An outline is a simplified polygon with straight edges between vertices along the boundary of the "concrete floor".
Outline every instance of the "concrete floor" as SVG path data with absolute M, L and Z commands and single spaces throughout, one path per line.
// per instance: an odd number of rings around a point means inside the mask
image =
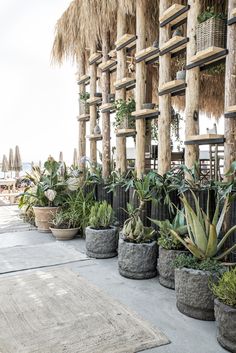
M 112 259 L 94 260 L 76 262 L 61 266 L 67 266 L 103 290 L 112 297 L 136 311 L 141 316 L 150 322 L 165 333 L 171 341 L 171 344 L 146 351 L 152 353 L 220 353 L 226 351 L 218 345 L 216 338 L 216 327 L 215 322 L 206 322 L 193 319 L 187 317 L 178 312 L 175 305 L 175 291 L 164 288 L 160 285 L 157 277 L 150 280 L 131 280 L 121 277 L 117 270 L 117 258 Z M 51 234 L 41 234 L 36 231 L 27 231 L 21 232 L 0 234 L 0 248 L 4 248 L 14 246 L 41 244 L 55 241 Z M 72 246 L 81 252 L 85 252 L 85 241 L 82 239 L 77 239 L 67 242 L 62 242 L 67 246 Z M 2 276 L 9 276 L 9 274 L 1 275 Z

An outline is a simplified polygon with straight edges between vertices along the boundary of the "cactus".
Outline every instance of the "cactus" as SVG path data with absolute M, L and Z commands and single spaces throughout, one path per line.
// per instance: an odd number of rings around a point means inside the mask
M 113 221 L 113 211 L 111 205 L 110 205 L 105 201 L 101 202 L 96 202 L 92 208 L 91 209 L 89 223 L 91 227 L 91 228 L 98 229 L 106 229 L 110 227 Z

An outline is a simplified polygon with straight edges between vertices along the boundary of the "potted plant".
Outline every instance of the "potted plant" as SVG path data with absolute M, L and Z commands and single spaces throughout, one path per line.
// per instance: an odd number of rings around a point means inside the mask
M 70 240 L 74 238 L 74 237 L 78 232 L 80 228 L 80 220 L 76 218 L 77 214 L 75 214 L 70 210 L 66 209 L 64 210 L 62 209 L 57 211 L 52 220 L 52 225 L 50 229 L 52 233 L 57 240 L 63 240 L 61 241 Z
M 135 118 L 131 114 L 135 109 L 135 101 L 133 98 L 129 98 L 127 101 L 122 99 L 116 100 L 114 104 L 114 109 L 116 110 L 115 121 L 113 125 L 116 129 L 123 128 L 135 129 Z
M 66 198 L 67 192 L 66 176 L 61 173 L 61 163 L 57 162 L 51 157 L 44 163 L 44 169 L 42 172 L 38 170 L 34 170 L 32 174 L 27 176 L 27 177 L 31 184 L 28 186 L 26 188 L 23 195 L 25 202 L 29 203 L 33 210 L 35 215 L 35 222 L 39 232 L 50 232 L 50 227 L 53 216 L 57 211 L 59 206 L 63 204 Z
M 80 101 L 83 105 L 84 114 L 89 114 L 89 103 L 88 105 L 87 101 L 90 97 L 90 94 L 88 92 L 84 92 L 79 94 L 80 100 Z
M 197 25 L 196 32 L 197 52 L 201 51 L 207 48 L 214 46 L 222 48 L 226 48 L 226 34 L 227 34 L 226 15 L 223 13 L 217 13 L 214 9 L 214 7 L 207 7 L 205 11 L 204 11 L 198 16 L 198 20 L 199 24 Z
M 220 203 L 218 199 L 213 219 L 210 219 L 209 214 L 204 212 L 200 207 L 196 196 L 194 195 L 196 213 L 189 204 L 184 195 L 182 201 L 184 205 L 186 222 L 188 229 L 188 236 L 183 239 L 174 230 L 170 230 L 171 234 L 176 237 L 192 254 L 194 257 L 181 255 L 175 260 L 175 285 L 177 304 L 179 311 L 188 316 L 204 320 L 214 320 L 214 299 L 211 291 L 209 287 L 209 280 L 216 281 L 218 272 L 223 270 L 223 266 L 218 262 L 227 256 L 232 250 L 236 248 L 236 243 L 230 248 L 222 252 L 222 249 L 226 241 L 236 228 L 236 225 L 233 227 L 219 240 L 220 233 L 224 218 L 229 203 L 228 196 L 225 200 L 221 214 L 219 211 Z
M 236 267 L 230 271 L 225 272 L 222 276 L 217 284 L 213 284 L 212 290 L 216 298 L 214 303 L 215 303 L 214 310 L 215 308 L 215 313 L 217 329 L 217 339 L 220 344 L 226 349 L 231 352 L 236 353 L 236 290 Z
M 186 77 L 186 70 L 184 69 L 186 61 L 185 57 L 179 57 L 175 60 L 177 60 L 178 68 L 178 70 L 176 74 L 176 80 L 181 80 L 185 81 Z
M 134 210 L 132 206 L 128 203 L 127 207 L 129 214 L 129 218 L 124 223 L 124 224 L 119 241 L 118 252 L 118 265 L 120 274 L 125 277 L 135 279 L 148 279 L 156 276 L 157 272 L 157 245 L 155 237 L 155 231 L 151 228 L 144 226 L 139 216 L 139 209 Z
M 151 220 L 158 226 L 159 230 L 158 242 L 159 248 L 158 268 L 159 276 L 159 280 L 160 284 L 168 288 L 175 289 L 175 284 L 174 271 L 175 273 L 174 264 L 174 259 L 182 253 L 186 253 L 185 249 L 180 241 L 170 233 L 170 229 L 174 230 L 178 235 L 182 237 L 187 234 L 187 227 L 184 215 L 182 211 L 178 210 L 172 222 L 168 219 L 163 221 Z
M 112 226 L 113 220 L 113 211 L 111 206 L 106 201 L 100 202 L 102 203 L 96 202 L 91 210 L 89 221 L 89 226 L 87 227 L 85 232 L 86 236 L 86 252 L 88 256 L 95 258 L 109 258 L 117 256 L 118 237 L 117 228 Z

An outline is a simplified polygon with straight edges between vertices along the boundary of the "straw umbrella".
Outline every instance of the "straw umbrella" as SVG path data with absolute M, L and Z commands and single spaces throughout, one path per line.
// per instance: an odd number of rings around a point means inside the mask
M 78 167 L 78 157 L 77 150 L 78 149 L 74 148 L 73 159 L 73 165 L 74 167 Z
M 14 165 L 13 169 L 16 173 L 16 177 L 19 177 L 19 173 L 22 169 L 22 164 L 19 148 L 18 144 L 15 148 L 15 152 Z
M 64 152 L 60 151 L 59 156 L 59 162 L 63 163 L 63 153 Z
M 9 166 L 7 158 L 5 154 L 3 155 L 2 164 L 2 169 L 1 169 L 4 174 L 4 178 L 5 178 L 6 172 L 10 171 L 9 170 Z
M 13 150 L 14 149 L 10 148 L 9 153 L 8 166 L 9 164 L 9 171 L 11 172 L 11 176 L 12 178 L 12 173 L 14 165 L 14 161 Z

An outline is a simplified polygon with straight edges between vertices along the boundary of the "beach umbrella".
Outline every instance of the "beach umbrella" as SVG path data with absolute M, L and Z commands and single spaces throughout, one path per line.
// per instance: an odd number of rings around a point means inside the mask
M 10 148 L 9 153 L 8 166 L 9 164 L 9 171 L 11 172 L 11 176 L 12 178 L 12 173 L 14 166 L 14 161 L 13 150 L 14 149 Z
M 9 168 L 8 161 L 6 156 L 4 153 L 2 161 L 2 168 L 1 170 L 4 174 L 4 179 L 5 177 L 5 173 L 8 172 Z
M 63 160 L 63 153 L 62 150 L 59 154 L 59 162 L 61 162 L 62 164 Z
M 18 144 L 15 148 L 14 166 L 13 169 L 16 173 L 16 176 L 19 177 L 19 173 L 22 169 L 22 164 L 19 148 Z
M 74 148 L 73 159 L 73 165 L 74 167 L 78 167 L 78 159 L 77 150 L 78 149 Z

